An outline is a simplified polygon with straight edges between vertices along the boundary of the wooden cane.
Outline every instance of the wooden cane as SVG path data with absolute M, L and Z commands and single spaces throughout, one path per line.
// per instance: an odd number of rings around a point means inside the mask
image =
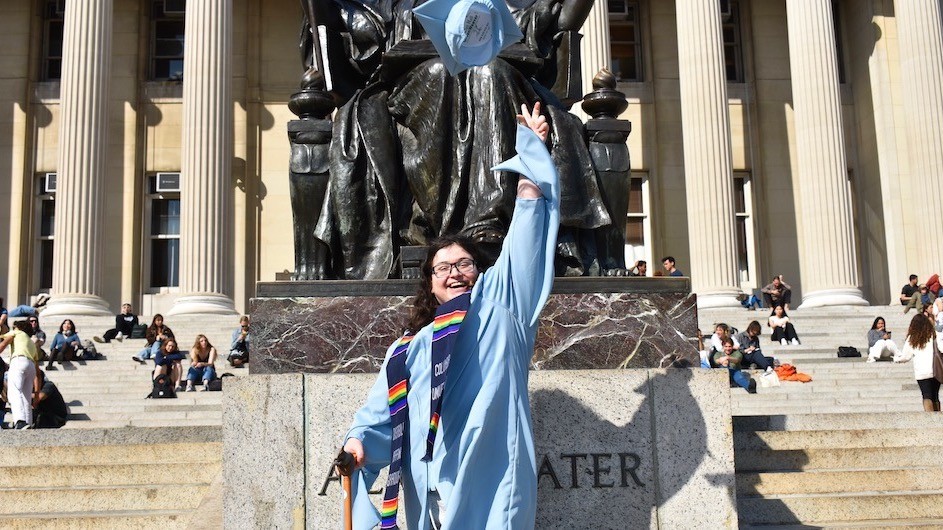
M 344 526 L 345 530 L 353 530 L 352 515 L 352 489 L 350 476 L 354 470 L 355 458 L 350 454 L 341 449 L 338 454 L 334 462 L 336 470 L 340 476 L 343 490 L 344 506 Z

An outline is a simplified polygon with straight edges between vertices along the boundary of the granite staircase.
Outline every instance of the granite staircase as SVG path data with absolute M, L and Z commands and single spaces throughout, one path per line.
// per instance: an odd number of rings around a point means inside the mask
M 214 500 L 220 474 L 222 448 L 220 426 L 212 427 L 167 427 L 16 431 L 0 431 L 0 442 L 5 448 L 0 454 L 0 527 L 7 529 L 116 529 L 221 528 L 220 502 Z
M 888 362 L 866 363 L 867 349 L 866 334 L 876 316 L 884 316 L 898 346 L 902 346 L 913 311 L 903 316 L 901 306 L 797 309 L 789 313 L 803 344 L 795 347 L 769 343 L 768 311 L 735 309 L 704 310 L 699 313 L 700 328 L 706 332 L 717 322 L 725 322 L 742 330 L 754 318 L 764 326 L 760 344 L 764 352 L 812 376 L 812 383 L 782 382 L 780 387 L 760 388 L 754 396 L 738 388 L 731 389 L 733 415 L 738 512 L 741 528 L 943 528 L 943 415 L 922 412 L 920 393 L 914 380 L 912 365 Z M 863 358 L 837 359 L 837 348 L 844 345 L 857 347 Z
M 103 360 L 66 362 L 45 373 L 59 388 L 70 409 L 69 423 L 61 430 L 0 431 L 0 444 L 6 448 L 0 455 L 0 528 L 27 529 L 106 529 L 221 528 L 222 404 L 226 392 L 178 392 L 178 399 L 144 399 L 151 390 L 152 361 L 143 366 L 130 358 L 145 346 L 142 339 L 95 345 L 104 356 Z M 198 333 L 205 333 L 223 358 L 215 363 L 218 373 L 246 374 L 247 370 L 230 368 L 224 359 L 239 318 L 210 315 L 185 320 L 166 317 L 183 350 L 189 350 Z M 113 317 L 74 317 L 81 338 L 90 339 L 114 325 Z M 62 320 L 41 317 L 41 324 L 50 342 Z M 183 361 L 185 377 L 188 362 Z

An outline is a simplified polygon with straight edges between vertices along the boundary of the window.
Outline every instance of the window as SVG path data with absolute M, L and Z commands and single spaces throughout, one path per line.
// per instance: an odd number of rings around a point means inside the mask
M 651 227 L 648 213 L 650 209 L 648 190 L 648 174 L 641 172 L 632 172 L 630 177 L 629 204 L 627 216 L 625 237 L 626 241 L 625 254 L 626 264 L 629 268 L 638 260 L 644 260 L 648 262 L 651 270 Z
M 41 75 L 43 81 L 53 81 L 61 79 L 64 26 L 64 20 L 65 0 L 45 0 L 43 11 L 43 61 Z
M 49 290 L 52 286 L 55 215 L 55 189 L 56 173 L 46 173 L 37 177 L 37 206 L 39 231 L 37 237 L 38 286 L 38 290 Z
M 832 1 L 832 9 L 836 54 L 836 60 L 838 72 L 839 83 L 843 84 L 846 83 L 846 77 L 844 59 L 843 41 L 841 27 L 841 23 L 839 3 L 838 1 Z
M 636 82 L 643 81 L 639 31 L 639 10 L 637 2 L 626 0 L 608 0 L 608 9 L 610 25 L 611 49 L 611 69 L 617 80 Z
M 180 220 L 180 196 L 179 191 L 158 191 L 158 175 L 150 175 L 148 179 L 149 218 L 147 223 L 149 239 L 149 287 L 155 289 L 166 287 L 175 287 L 179 285 Z
M 754 250 L 755 246 L 752 216 L 752 191 L 750 175 L 746 173 L 734 172 L 735 225 L 738 271 L 741 288 L 756 288 L 756 282 L 751 272 L 755 268 L 754 259 L 755 261 Z
M 727 82 L 744 83 L 741 34 L 739 6 L 738 2 L 731 0 L 728 2 L 724 2 L 722 8 L 722 29 L 726 78 Z
M 184 16 L 185 8 L 185 0 L 154 0 L 152 7 L 151 61 L 150 79 L 180 81 L 183 75 L 185 24 Z

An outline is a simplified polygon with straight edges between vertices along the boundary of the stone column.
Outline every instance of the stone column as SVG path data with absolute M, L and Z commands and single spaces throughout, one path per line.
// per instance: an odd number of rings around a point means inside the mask
M 232 296 L 233 245 L 232 241 L 233 207 L 231 169 L 233 153 L 233 102 L 231 93 L 232 75 L 231 61 L 232 45 L 232 0 L 191 0 L 187 2 L 186 17 L 187 32 L 184 51 L 183 108 L 183 134 L 181 212 L 180 294 L 169 314 L 235 314 Z
M 679 75 L 689 242 L 691 264 L 679 263 L 679 268 L 688 270 L 700 307 L 740 306 L 736 297 L 739 293 L 729 118 L 720 14 L 717 0 L 676 0 L 678 37 Z
M 82 315 L 110 315 L 108 304 L 102 299 L 103 211 L 102 200 L 106 166 L 107 136 L 113 0 L 67 2 L 65 14 L 62 71 L 60 89 L 60 125 L 52 296 L 43 316 Z
M 594 90 L 593 79 L 602 68 L 611 69 L 611 56 L 609 22 L 607 2 L 596 1 L 581 29 L 583 37 L 581 41 L 581 74 L 583 94 L 588 94 Z M 577 106 L 572 110 L 577 113 Z
M 937 271 L 943 259 L 943 214 L 936 198 L 943 186 L 943 25 L 940 0 L 899 0 L 894 3 L 900 51 L 900 67 L 905 97 L 905 122 L 910 164 L 910 187 L 917 195 L 930 194 L 931 200 L 917 200 L 913 205 L 913 228 L 918 246 L 915 265 L 912 261 L 912 272 L 924 278 Z
M 803 298 L 801 307 L 844 305 L 868 305 L 859 288 L 857 261 L 844 140 L 834 27 L 830 0 L 787 0 L 788 31 L 796 142 L 797 174 L 794 181 L 799 193 L 798 217 Z

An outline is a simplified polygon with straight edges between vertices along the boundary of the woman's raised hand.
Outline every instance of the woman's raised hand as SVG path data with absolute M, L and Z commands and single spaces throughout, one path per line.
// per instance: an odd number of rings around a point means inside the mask
M 516 115 L 519 123 L 525 125 L 535 132 L 539 136 L 542 141 L 546 141 L 547 136 L 549 132 L 549 127 L 545 116 L 541 115 L 541 106 L 540 102 L 535 102 L 532 112 L 528 109 L 526 104 L 521 104 L 521 114 Z

